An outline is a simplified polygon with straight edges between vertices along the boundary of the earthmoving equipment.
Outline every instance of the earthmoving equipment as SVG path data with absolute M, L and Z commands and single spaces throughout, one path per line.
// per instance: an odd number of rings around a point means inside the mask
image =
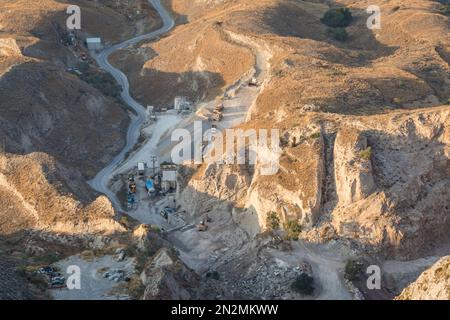
M 211 118 L 213 121 L 217 121 L 218 122 L 222 120 L 223 118 L 223 114 L 220 112 L 214 112 Z
M 216 133 L 217 135 L 217 124 L 215 123 L 213 123 L 211 129 L 211 134 L 215 135 Z
M 135 202 L 135 198 L 133 194 L 129 193 L 127 195 L 127 200 L 128 206 L 133 206 L 133 205 Z
M 224 106 L 223 103 L 218 104 L 215 108 L 215 112 L 217 110 L 218 112 L 222 112 L 224 110 Z
M 129 189 L 130 193 L 135 194 L 137 191 L 137 187 L 135 182 L 131 182 L 129 185 Z
M 197 227 L 197 231 L 202 232 L 204 232 L 208 230 L 208 226 L 204 220 L 202 220 L 198 225 L 197 223 L 196 229 Z

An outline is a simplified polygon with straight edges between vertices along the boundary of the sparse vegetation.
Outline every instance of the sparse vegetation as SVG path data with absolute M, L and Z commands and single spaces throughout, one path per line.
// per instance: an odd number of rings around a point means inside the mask
M 291 287 L 293 290 L 301 294 L 306 295 L 311 295 L 313 294 L 315 289 L 314 285 L 314 281 L 313 277 L 310 276 L 305 273 L 301 273 L 292 284 Z
M 206 273 L 206 277 L 212 279 L 216 280 L 220 280 L 220 274 L 216 271 L 210 271 Z
M 280 225 L 280 221 L 279 217 L 277 213 L 272 211 L 267 214 L 266 220 L 266 224 L 268 229 L 273 230 L 279 229 Z
M 344 273 L 345 278 L 351 281 L 355 280 L 358 276 L 362 274 L 364 265 L 364 263 L 360 261 L 353 260 L 349 260 L 346 264 L 345 269 L 345 275 Z
M 58 254 L 52 253 L 44 253 L 46 254 L 35 256 L 34 258 L 34 262 L 37 264 L 46 265 L 50 265 L 60 260 L 61 258 L 62 257 Z
M 338 8 L 336 9 L 331 9 L 326 12 L 321 20 L 321 22 L 330 27 L 335 28 L 344 28 L 350 25 L 353 19 L 353 17 L 351 11 L 347 8 Z
M 120 85 L 117 84 L 115 80 L 110 74 L 101 72 L 86 72 L 88 73 L 83 73 L 80 77 L 82 80 L 90 84 L 107 96 L 115 97 L 119 97 L 122 89 Z
M 402 99 L 397 97 L 393 99 L 393 103 L 395 103 L 397 105 L 401 105 L 402 103 Z
M 317 133 L 314 133 L 310 135 L 310 139 L 316 139 L 320 138 L 321 134 L 320 132 L 315 132 Z
M 331 38 L 338 41 L 343 42 L 347 41 L 348 39 L 348 34 L 345 28 L 341 28 L 328 28 L 327 31 L 327 35 Z
M 124 226 L 128 228 L 129 226 L 129 222 L 130 224 L 128 217 L 126 216 L 122 216 L 120 219 L 120 223 Z
M 298 238 L 302 230 L 301 231 L 301 227 L 297 220 L 290 220 L 284 223 L 284 228 L 286 232 L 286 239 L 289 240 L 298 240 Z
M 372 156 L 372 148 L 370 146 L 365 149 L 359 152 L 359 157 L 364 160 L 370 160 Z

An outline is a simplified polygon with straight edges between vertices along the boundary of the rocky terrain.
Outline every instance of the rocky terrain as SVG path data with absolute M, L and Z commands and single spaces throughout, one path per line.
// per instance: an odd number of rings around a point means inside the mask
M 283 151 L 278 175 L 266 177 L 258 174 L 258 168 L 222 168 L 212 165 L 201 169 L 192 179 L 185 194 L 198 190 L 199 203 L 211 205 L 203 199 L 226 201 L 246 210 L 248 219 L 239 214 L 242 221 L 253 219 L 252 228 L 256 222 L 262 231 L 266 226 L 266 214 L 275 210 L 283 220 L 297 219 L 304 229 L 303 235 L 306 239 L 320 242 L 338 238 L 348 240 L 359 248 L 387 256 L 408 258 L 420 255 L 432 243 L 438 243 L 449 229 L 448 203 L 449 149 L 448 130 L 449 122 L 447 102 L 449 95 L 448 36 L 448 18 L 438 12 L 438 3 L 431 1 L 404 4 L 400 1 L 388 1 L 381 8 L 384 13 L 382 30 L 368 31 L 365 24 L 367 2 L 339 1 L 332 5 L 348 5 L 358 18 L 348 29 L 350 39 L 343 43 L 326 38 L 325 26 L 319 20 L 329 6 L 320 1 L 264 1 L 257 4 L 235 1 L 220 4 L 201 19 L 193 15 L 184 28 L 200 25 L 240 34 L 265 44 L 272 54 L 270 73 L 256 102 L 251 108 L 251 120 L 241 128 L 279 128 L 282 132 Z
M 426 271 L 413 283 L 406 288 L 396 299 L 401 300 L 433 300 L 437 299 L 442 300 L 450 300 L 450 288 L 449 273 L 450 259 L 448 256 L 443 258 Z

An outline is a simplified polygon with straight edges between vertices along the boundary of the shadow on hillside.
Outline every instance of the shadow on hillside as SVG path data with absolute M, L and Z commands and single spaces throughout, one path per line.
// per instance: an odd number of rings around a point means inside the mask
M 223 86 L 226 84 L 221 74 L 208 71 L 191 71 L 179 73 L 168 72 L 164 72 L 154 69 L 144 69 L 143 76 L 135 75 L 135 82 L 131 87 L 134 96 L 140 101 L 144 101 L 146 104 L 153 105 L 157 108 L 169 108 L 173 107 L 175 97 L 180 96 L 186 97 L 192 102 L 196 103 L 205 100 L 212 99 L 221 94 Z
M 347 78 L 335 88 L 336 90 L 320 97 L 308 100 L 307 102 L 322 106 L 321 111 L 349 115 L 368 115 L 383 114 L 396 109 L 401 109 L 410 110 L 437 106 L 441 103 L 434 97 L 435 91 L 425 82 L 420 79 L 415 79 L 400 77 L 371 77 L 363 74 L 357 77 Z
M 174 9 L 174 4 L 173 6 L 174 0 L 163 0 L 162 3 L 169 12 L 175 21 L 176 24 L 179 25 L 189 23 L 189 17 L 178 12 Z
M 352 9 L 352 13 L 354 18 L 352 24 L 347 29 L 350 38 L 344 42 L 340 42 L 330 38 L 327 34 L 327 26 L 321 22 L 317 15 L 313 15 L 296 3 L 290 2 L 286 3 L 280 3 L 276 6 L 266 9 L 263 14 L 265 24 L 269 26 L 273 32 L 280 36 L 289 37 L 294 37 L 313 40 L 326 43 L 336 48 L 343 50 L 352 50 L 358 53 L 357 57 L 352 57 L 345 53 L 339 54 L 332 50 L 330 51 L 324 50 L 320 52 L 326 60 L 334 63 L 352 66 L 364 66 L 370 64 L 372 60 L 391 55 L 398 49 L 394 47 L 389 47 L 382 44 L 375 38 L 373 32 L 366 27 L 366 20 L 369 16 L 365 11 Z M 337 7 L 335 3 L 329 7 Z

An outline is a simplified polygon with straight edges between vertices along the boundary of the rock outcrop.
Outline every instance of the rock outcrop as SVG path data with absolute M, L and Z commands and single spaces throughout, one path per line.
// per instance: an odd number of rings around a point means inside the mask
M 371 149 L 367 143 L 367 138 L 354 128 L 341 128 L 337 135 L 334 150 L 334 162 L 335 174 L 336 192 L 338 196 L 339 205 L 347 205 L 366 198 L 375 191 L 376 188 L 373 176 L 371 161 Z
M 450 255 L 441 259 L 430 268 L 421 274 L 418 279 L 407 287 L 395 300 L 450 300 Z
M 196 299 L 197 295 L 196 289 L 199 285 L 199 280 L 197 275 L 183 264 L 168 248 L 162 248 L 154 255 L 146 265 L 141 275 L 141 281 L 145 287 L 145 291 L 143 297 L 144 300 L 185 300 Z

